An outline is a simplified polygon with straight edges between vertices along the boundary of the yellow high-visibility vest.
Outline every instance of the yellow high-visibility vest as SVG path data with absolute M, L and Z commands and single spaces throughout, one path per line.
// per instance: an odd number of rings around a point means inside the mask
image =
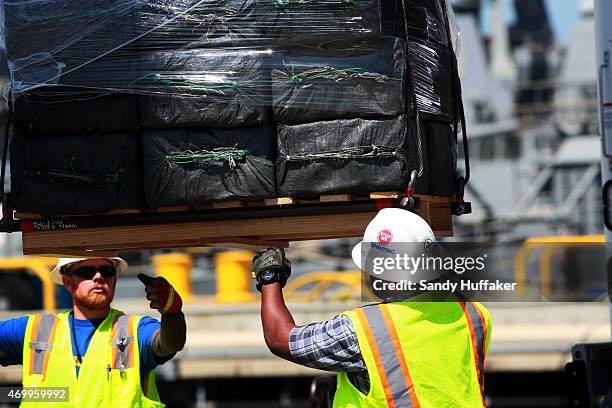
M 491 317 L 486 308 L 478 303 L 458 300 L 446 302 L 397 302 L 372 305 L 345 312 L 352 322 L 369 377 L 370 387 L 367 396 L 352 385 L 346 373 L 340 373 L 333 407 L 338 408 L 374 407 L 417 408 L 438 408 L 442 407 L 465 408 L 484 407 L 484 360 L 488 350 L 491 332 Z
M 23 387 L 67 387 L 69 400 L 65 402 L 53 402 L 52 407 L 130 407 L 157 408 L 166 406 L 160 402 L 155 383 L 155 370 L 151 371 L 146 379 L 145 384 L 141 384 L 138 339 L 138 326 L 141 316 L 128 316 L 112 308 L 110 313 L 95 331 L 79 369 L 78 378 L 76 374 L 75 359 L 73 355 L 69 321 L 70 310 L 57 315 L 29 315 L 23 347 Z M 21 402 L 23 407 L 49 407 L 49 401 L 40 400 L 39 402 Z

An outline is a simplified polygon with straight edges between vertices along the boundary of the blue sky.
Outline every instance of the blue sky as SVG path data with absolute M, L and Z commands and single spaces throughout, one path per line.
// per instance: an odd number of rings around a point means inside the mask
M 578 17 L 578 6 L 579 0 L 546 0 L 547 7 L 558 41 L 565 43 L 568 41 L 573 21 Z M 510 22 L 514 17 L 513 0 L 501 0 L 504 6 L 505 14 Z M 483 17 L 484 17 L 483 22 L 485 28 L 488 32 L 488 8 L 485 5 Z M 484 1 L 482 2 L 488 5 L 490 1 Z

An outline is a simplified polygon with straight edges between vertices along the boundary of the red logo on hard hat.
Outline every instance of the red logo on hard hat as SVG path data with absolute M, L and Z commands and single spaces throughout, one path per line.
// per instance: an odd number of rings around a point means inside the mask
M 384 245 L 388 245 L 393 239 L 393 235 L 391 231 L 387 229 L 382 229 L 384 230 L 379 231 L 377 237 L 378 243 Z

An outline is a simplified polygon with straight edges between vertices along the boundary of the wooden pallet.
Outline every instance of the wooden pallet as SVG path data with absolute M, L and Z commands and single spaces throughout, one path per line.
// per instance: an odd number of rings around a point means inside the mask
M 269 206 L 297 205 L 304 204 L 311 204 L 337 202 L 362 201 L 376 199 L 393 198 L 397 198 L 398 192 L 377 192 L 364 197 L 345 194 L 333 195 L 324 195 L 314 200 L 304 200 L 287 197 L 274 198 L 257 201 L 221 201 L 203 205 L 164 207 L 153 208 L 149 209 L 121 209 L 95 214 L 95 216 L 107 216 L 133 214 L 162 213 L 172 213 L 194 211 L 202 211 L 218 209 L 249 208 Z M 15 218 L 22 220 L 31 220 L 48 218 L 43 214 L 24 212 L 15 212 Z M 62 215 L 54 216 L 54 218 L 91 217 L 92 214 L 84 215 Z
M 215 203 L 210 206 L 165 208 L 153 212 L 159 215 L 204 214 L 209 215 L 221 210 L 227 215 L 224 219 L 192 222 L 178 222 L 135 225 L 103 226 L 71 227 L 71 219 L 75 226 L 82 220 L 89 220 L 93 217 L 70 217 L 60 222 L 66 229 L 34 231 L 27 227 L 33 222 L 47 220 L 36 214 L 16 214 L 25 228 L 22 234 L 24 254 L 65 254 L 69 255 L 108 256 L 120 251 L 144 249 L 213 246 L 261 248 L 274 246 L 287 247 L 290 241 L 359 237 L 363 235 L 366 226 L 377 213 L 375 208 L 364 211 L 331 214 L 283 215 L 283 209 L 277 216 L 257 216 L 253 218 L 232 219 L 231 214 L 238 214 L 242 208 L 269 207 L 288 208 L 308 205 L 314 208 L 321 208 L 327 205 L 355 202 L 372 202 L 377 199 L 390 199 L 398 197 L 396 192 L 373 193 L 368 197 L 358 197 L 347 195 L 337 195 L 323 196 L 313 201 L 296 200 L 291 198 L 278 198 L 256 202 L 238 201 Z M 437 236 L 449 236 L 453 234 L 449 197 L 417 195 L 422 202 L 417 212 L 429 222 Z M 114 212 L 96 216 L 129 217 L 143 212 L 131 210 L 126 212 Z

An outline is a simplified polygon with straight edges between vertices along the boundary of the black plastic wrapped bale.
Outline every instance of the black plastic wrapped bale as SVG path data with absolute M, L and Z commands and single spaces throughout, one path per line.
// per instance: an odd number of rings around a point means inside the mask
M 116 49 L 161 23 L 161 19 L 154 21 L 142 21 L 140 13 L 142 9 L 148 7 L 147 2 L 118 0 L 82 0 L 74 1 L 58 0 L 32 1 L 4 0 L 4 30 L 7 52 L 7 58 L 10 62 L 15 93 L 43 84 L 57 84 L 61 76 L 106 53 Z
M 422 135 L 424 142 L 424 158 L 426 166 L 424 178 L 428 181 L 428 186 L 424 193 L 432 195 L 447 196 L 453 196 L 457 191 L 457 145 L 451 125 L 445 123 L 430 121 L 422 121 L 421 126 Z
M 453 114 L 452 83 L 452 78 L 450 62 L 451 55 L 449 50 L 444 46 L 435 47 L 427 43 L 411 42 L 409 47 L 413 70 L 413 74 L 417 104 L 419 111 L 425 114 L 421 118 L 426 119 L 450 120 Z M 412 103 L 408 104 L 412 109 Z
M 288 124 L 311 122 L 330 119 L 379 117 L 380 116 L 396 116 L 405 113 L 404 93 L 406 58 L 404 41 L 393 37 L 387 37 L 380 40 L 356 43 L 339 50 L 294 49 L 289 52 L 280 54 L 275 60 L 275 67 L 272 71 L 274 117 L 276 121 Z
M 21 94 L 16 98 L 14 106 L 14 119 L 17 126 L 35 134 L 45 135 L 93 132 L 112 132 L 135 131 L 139 130 L 138 111 L 138 100 L 135 95 L 116 93 L 110 91 L 80 88 L 59 87 L 39 87 Z
M 96 37 L 100 43 L 98 49 L 89 51 L 99 53 L 106 45 L 118 46 L 130 38 L 120 35 L 127 34 L 131 31 L 136 35 L 136 27 L 121 26 L 122 22 L 135 22 L 130 16 L 136 16 L 142 8 L 146 6 L 146 2 L 138 1 L 112 0 L 79 0 L 75 1 L 57 0 L 40 0 L 36 1 L 4 0 L 2 4 L 4 8 L 3 14 L 6 18 L 4 22 L 5 28 L 4 32 L 8 48 L 7 52 L 9 56 L 18 59 L 45 52 L 53 56 L 71 48 L 80 48 L 80 41 L 86 41 L 92 37 Z
M 128 46 L 130 49 L 141 50 L 163 49 L 167 50 L 188 47 L 243 46 L 261 41 L 260 24 L 256 9 L 256 0 L 210 0 L 194 2 L 193 0 L 158 0 L 147 2 L 149 7 L 140 11 L 141 21 L 158 21 L 163 17 L 168 22 L 155 28 Z
M 443 9 L 445 0 L 411 0 L 404 3 L 406 10 L 407 32 L 409 39 L 409 58 L 415 83 L 417 103 L 420 112 L 425 113 L 424 118 L 428 116 L 438 119 L 448 120 L 453 116 L 452 91 L 452 76 L 457 74 L 452 73 L 452 57 L 451 50 L 452 46 L 448 41 L 448 34 Z M 388 14 L 382 17 L 387 21 L 392 20 L 404 27 L 403 8 L 399 0 L 400 6 L 398 12 L 393 19 Z M 390 11 L 389 7 L 384 11 Z
M 381 2 L 377 0 L 356 0 L 352 1 L 340 0 L 257 0 L 257 11 L 258 17 L 261 22 L 262 32 L 265 37 L 279 41 L 288 42 L 302 42 L 306 40 L 327 41 L 356 36 L 362 36 L 380 32 L 381 28 L 380 6 Z
M 27 134 L 16 135 L 11 146 L 11 184 L 14 207 L 18 211 L 54 215 L 92 214 L 118 209 L 143 208 L 144 204 L 141 171 L 140 137 L 138 133 L 112 133 L 110 134 L 88 134 L 39 137 Z
M 273 127 L 256 127 L 256 128 L 189 130 L 185 129 L 169 130 L 145 130 L 143 135 L 145 192 L 147 204 L 152 207 L 203 204 L 221 200 L 259 200 L 276 196 L 274 164 L 275 144 Z
M 142 58 L 141 67 L 143 75 L 132 83 L 132 89 L 140 94 L 140 111 L 141 123 L 144 128 L 174 128 L 178 127 L 199 128 L 207 127 L 222 128 L 265 125 L 271 121 L 271 95 L 269 73 L 266 62 L 270 51 L 245 49 L 195 49 L 175 51 L 146 53 Z
M 368 120 L 364 119 L 349 119 L 318 122 L 295 125 L 278 125 L 278 145 L 277 176 L 279 195 L 307 199 L 317 198 L 321 195 L 334 194 L 350 194 L 363 196 L 375 191 L 401 191 L 407 187 L 410 171 L 414 166 L 405 147 L 409 124 L 404 116 L 400 117 Z

